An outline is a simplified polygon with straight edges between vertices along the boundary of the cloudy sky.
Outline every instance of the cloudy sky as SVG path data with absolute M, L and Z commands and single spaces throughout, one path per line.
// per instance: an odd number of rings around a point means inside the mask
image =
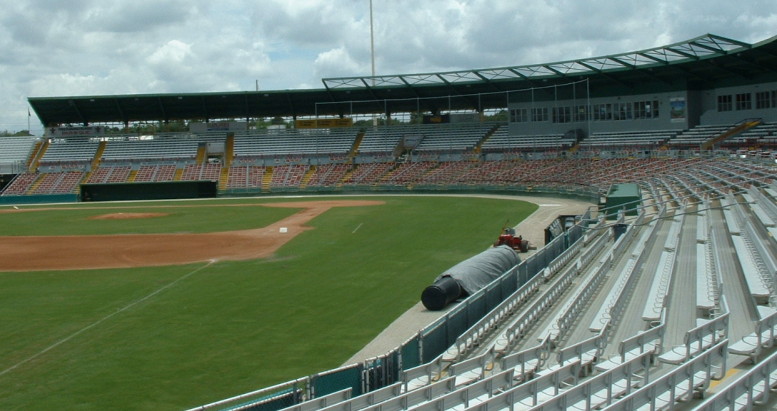
M 255 90 L 257 82 L 262 90 L 322 88 L 321 77 L 366 76 L 371 73 L 369 0 L 67 0 L 8 0 L 0 10 L 0 130 L 16 131 L 28 128 L 28 97 Z M 652 0 L 373 0 L 377 74 L 415 73 L 542 63 L 633 51 L 678 42 L 708 33 L 752 43 L 777 35 L 777 2 L 773 0 Z M 30 123 L 33 134 L 40 135 L 42 127 L 33 112 Z

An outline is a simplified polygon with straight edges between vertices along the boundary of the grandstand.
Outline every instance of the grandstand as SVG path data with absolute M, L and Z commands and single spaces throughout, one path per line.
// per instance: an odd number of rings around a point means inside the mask
M 30 103 L 48 130 L 39 140 L 5 139 L 0 165 L 14 178 L 0 193 L 0 204 L 77 200 L 80 183 L 215 181 L 222 196 L 294 193 L 425 192 L 488 192 L 574 196 L 598 203 L 613 183 L 638 183 L 643 199 L 634 218 L 606 208 L 593 209 L 565 234 L 554 239 L 481 292 L 471 295 L 395 349 L 371 359 L 208 405 L 202 409 L 450 409 L 528 407 L 592 409 L 670 408 L 679 404 L 713 410 L 775 403 L 768 395 L 775 384 L 777 304 L 777 37 L 751 45 L 712 34 L 663 47 L 583 60 L 463 72 L 327 79 L 322 90 L 179 95 L 30 98 Z M 404 113 L 424 114 L 415 121 L 309 129 L 300 127 L 249 129 L 249 117 L 330 118 L 380 115 L 387 121 Z M 129 126 L 132 121 L 168 121 L 182 119 L 228 122 L 229 129 L 154 135 L 105 132 L 107 124 Z M 479 119 L 488 109 L 508 112 L 507 120 Z M 179 101 L 197 98 L 197 110 Z M 456 120 L 459 113 L 477 114 L 470 120 Z M 625 232 L 615 233 L 614 225 L 626 225 Z M 65 124 L 83 124 L 77 131 Z

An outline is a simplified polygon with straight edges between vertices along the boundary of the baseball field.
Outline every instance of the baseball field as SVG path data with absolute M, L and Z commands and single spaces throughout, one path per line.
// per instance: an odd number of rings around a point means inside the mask
M 537 209 L 537 205 L 520 201 L 490 198 L 426 196 L 373 196 L 361 197 L 263 198 L 167 202 L 99 203 L 4 207 L 0 213 L 0 409 L 179 409 L 188 408 L 340 366 L 419 300 L 421 291 L 442 271 L 489 246 L 506 222 L 513 226 Z

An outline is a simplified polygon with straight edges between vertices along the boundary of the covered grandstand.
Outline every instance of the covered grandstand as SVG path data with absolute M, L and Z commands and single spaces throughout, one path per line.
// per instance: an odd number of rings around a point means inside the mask
M 592 210 L 573 227 L 480 292 L 475 293 L 394 350 L 372 359 L 208 405 L 202 408 L 277 409 L 424 409 L 524 407 L 633 409 L 650 406 L 663 409 L 682 403 L 709 409 L 769 403 L 777 372 L 777 240 L 777 36 L 753 45 L 709 34 L 680 43 L 616 55 L 545 64 L 439 73 L 323 79 L 324 88 L 315 90 L 32 98 L 28 101 L 48 131 L 40 139 L 6 139 L 0 165 L 10 181 L 0 192 L 0 204 L 78 200 L 81 184 L 199 181 L 217 182 L 220 196 L 290 193 L 475 192 L 572 196 L 597 202 L 614 184 L 629 183 L 639 186 L 639 203 L 627 205 L 637 215 L 623 216 L 624 204 Z M 251 129 L 252 119 L 282 117 L 292 120 L 379 118 L 386 124 Z M 131 125 L 141 122 L 163 124 L 171 121 L 204 122 L 204 126 L 177 133 L 131 133 Z M 486 112 L 505 111 L 505 120 L 482 119 Z M 616 235 L 613 225 L 629 227 Z

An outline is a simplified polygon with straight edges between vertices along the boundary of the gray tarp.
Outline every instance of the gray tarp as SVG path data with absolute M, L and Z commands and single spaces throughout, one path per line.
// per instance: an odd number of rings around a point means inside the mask
M 511 268 L 520 263 L 520 258 L 517 252 L 508 246 L 503 245 L 496 247 L 490 248 L 483 252 L 459 263 L 444 272 L 435 279 L 435 283 L 444 277 L 450 277 L 457 281 L 464 291 L 470 295 L 481 289 L 500 276 Z

